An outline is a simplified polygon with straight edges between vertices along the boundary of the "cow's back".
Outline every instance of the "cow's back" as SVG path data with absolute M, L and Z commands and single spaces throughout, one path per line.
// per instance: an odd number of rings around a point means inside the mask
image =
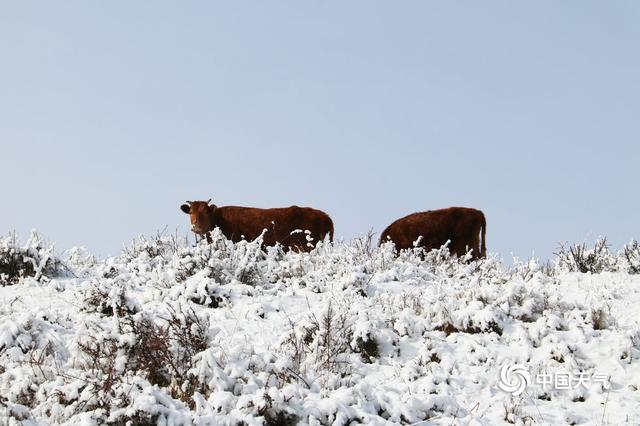
M 380 242 L 381 244 L 389 240 L 393 241 L 398 250 L 413 248 L 413 243 L 419 240 L 419 245 L 430 249 L 439 247 L 446 243 L 451 237 L 451 216 L 440 210 L 420 212 L 411 214 L 396 220 L 382 232 Z
M 483 213 L 479 210 L 462 207 L 452 207 L 443 209 L 414 213 L 401 218 L 395 221 L 385 229 L 381 235 L 380 245 L 390 240 L 394 242 L 397 250 L 413 248 L 415 242 L 419 240 L 418 245 L 428 250 L 439 248 L 449 241 L 451 252 L 460 255 L 465 253 L 468 248 L 474 248 L 474 255 L 483 254 L 479 244 L 479 233 L 485 222 Z
M 326 234 L 333 238 L 333 223 L 327 214 L 319 210 L 307 207 L 294 206 L 283 208 L 272 208 L 268 209 L 233 206 L 225 206 L 216 209 L 216 222 L 225 236 L 235 242 L 242 239 L 253 240 L 264 232 L 263 243 L 269 246 L 279 243 L 283 245 L 304 249 L 308 247 L 307 234 L 314 243 L 325 238 Z M 304 233 L 308 230 L 309 234 Z

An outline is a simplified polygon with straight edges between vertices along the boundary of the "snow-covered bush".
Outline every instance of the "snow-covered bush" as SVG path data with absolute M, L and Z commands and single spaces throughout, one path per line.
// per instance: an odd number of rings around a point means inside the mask
M 63 257 L 65 263 L 73 272 L 76 277 L 87 277 L 91 275 L 92 268 L 93 268 L 99 264 L 98 259 L 83 246 L 76 246 L 64 252 Z
M 364 362 L 370 362 L 378 356 L 378 347 L 374 338 L 366 333 L 362 336 L 354 337 L 356 322 L 346 301 L 329 300 L 326 305 L 318 314 L 311 312 L 304 321 L 297 325 L 290 323 L 290 333 L 282 343 L 281 350 L 293 361 L 291 371 L 296 379 L 304 378 L 307 385 L 315 380 L 319 380 L 322 387 L 327 388 L 336 386 L 327 383 L 329 378 L 339 375 L 344 376 L 351 370 L 354 360 L 353 354 L 361 353 Z
M 146 311 L 135 315 L 127 315 L 119 319 L 115 330 L 96 328 L 94 332 L 81 337 L 77 344 L 84 356 L 86 368 L 92 371 L 96 379 L 94 389 L 98 406 L 103 407 L 110 405 L 110 400 L 100 400 L 109 397 L 114 384 L 123 377 L 132 376 L 141 376 L 153 385 L 169 389 L 170 395 L 188 403 L 195 392 L 197 384 L 189 374 L 194 365 L 195 355 L 207 349 L 209 324 L 206 318 L 197 315 L 193 309 L 179 304 L 175 306 L 167 305 L 165 316 L 153 319 Z
M 93 312 L 109 316 L 116 316 L 120 317 L 141 311 L 140 308 L 133 299 L 127 296 L 126 286 L 121 283 L 116 285 L 113 279 L 109 278 L 102 280 L 87 280 L 79 291 L 83 302 L 82 309 L 88 312 Z
M 63 263 L 54 255 L 54 244 L 47 244 L 37 232 L 32 231 L 31 236 L 23 246 L 21 246 L 15 233 L 6 237 L 0 238 L 0 286 L 15 284 L 25 277 L 32 277 L 39 281 L 58 276 L 66 272 Z
M 624 246 L 622 250 L 621 257 L 623 258 L 623 262 L 628 273 L 633 274 L 640 274 L 640 245 L 637 240 L 633 240 Z
M 133 240 L 129 245 L 123 248 L 123 254 L 132 259 L 138 257 L 143 251 L 147 254 L 149 258 L 154 258 L 160 256 L 170 256 L 178 251 L 179 249 L 188 245 L 188 238 L 185 236 L 180 236 L 177 232 L 172 235 L 167 233 L 166 226 L 163 230 L 157 231 L 153 236 L 147 236 L 141 235 Z
M 395 254 L 391 243 L 376 248 L 370 235 L 349 243 L 321 243 L 310 253 L 287 252 L 280 247 L 262 248 L 261 241 L 233 243 L 214 231 L 212 245 L 202 241 L 193 247 L 170 237 L 139 238 L 114 258 L 97 259 L 81 249 L 71 250 L 65 260 L 74 273 L 48 282 L 29 279 L 0 291 L 0 424 L 162 424 L 185 425 L 230 424 L 264 425 L 285 424 L 440 424 L 559 423 L 600 411 L 605 396 L 611 406 L 627 407 L 606 415 L 611 425 L 625 420 L 617 413 L 631 411 L 632 389 L 640 389 L 637 375 L 640 341 L 635 312 L 639 281 L 632 268 L 637 244 L 617 253 L 598 249 L 594 258 L 586 248 L 545 265 L 534 259 L 508 266 L 495 256 L 480 260 L 452 257 L 446 247 L 426 253 L 419 248 Z M 566 368 L 585 373 L 606 372 L 616 384 L 609 395 L 600 382 L 563 392 L 532 382 L 518 399 L 498 389 L 501 367 L 508 362 L 526 365 L 530 374 L 563 372 Z M 589 275 L 577 273 L 585 261 Z
M 573 272 L 589 273 L 598 273 L 606 271 L 617 271 L 617 257 L 611 252 L 605 238 L 596 241 L 595 246 L 591 249 L 587 248 L 586 243 L 567 246 L 561 244 L 557 253 L 556 252 L 558 265 L 561 269 Z

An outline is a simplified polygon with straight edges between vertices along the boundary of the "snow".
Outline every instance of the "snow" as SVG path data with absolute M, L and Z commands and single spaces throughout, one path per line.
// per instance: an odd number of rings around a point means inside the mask
M 390 244 L 376 249 L 360 242 L 323 244 L 310 253 L 283 252 L 278 246 L 261 251 L 259 241 L 233 244 L 215 232 L 213 243 L 188 246 L 169 238 L 139 239 L 116 257 L 100 260 L 80 247 L 65 253 L 56 274 L 44 267 L 56 254 L 34 234 L 26 244 L 36 274 L 0 288 L 0 424 L 15 425 L 149 423 L 166 425 L 359 424 L 473 424 L 636 424 L 640 423 L 640 318 L 640 275 L 632 274 L 623 256 L 609 253 L 602 272 L 572 272 L 564 260 L 546 268 L 535 260 L 508 266 L 495 256 L 479 261 L 450 259 L 445 249 L 425 255 L 413 250 L 395 257 Z M 499 387 L 501 370 L 517 364 L 507 378 L 515 380 L 522 370 L 531 379 L 521 395 L 514 396 Z M 564 374 L 583 379 L 579 385 L 562 390 L 541 382 L 541 378 L 560 377 Z

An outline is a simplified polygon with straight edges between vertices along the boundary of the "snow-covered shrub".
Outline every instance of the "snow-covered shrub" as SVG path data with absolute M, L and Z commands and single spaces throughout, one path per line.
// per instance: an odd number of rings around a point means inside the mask
M 609 312 L 602 308 L 592 308 L 590 313 L 592 329 L 597 330 L 603 330 L 608 328 L 611 321 Z
M 513 397 L 503 403 L 504 412 L 504 416 L 503 420 L 510 424 L 515 424 L 525 426 L 535 425 L 535 419 L 532 415 L 523 413 L 522 405 L 524 398 Z
M 76 246 L 64 252 L 65 264 L 71 269 L 76 277 L 87 277 L 91 275 L 92 268 L 99 264 L 99 260 L 84 247 L 80 246 Z
M 572 272 L 591 273 L 598 273 L 606 271 L 617 271 L 617 261 L 616 256 L 612 254 L 605 238 L 596 241 L 593 249 L 588 249 L 586 243 L 570 245 L 571 246 L 560 245 L 558 252 L 556 253 L 558 265 L 561 269 Z
M 89 374 L 85 379 L 90 385 L 90 398 L 92 409 L 99 408 L 107 410 L 114 405 L 124 407 L 118 389 L 130 385 L 129 381 L 134 377 L 142 377 L 151 384 L 165 390 L 171 396 L 186 403 L 190 402 L 194 393 L 200 389 L 197 379 L 191 372 L 196 364 L 196 355 L 206 350 L 209 345 L 209 324 L 206 318 L 197 314 L 190 308 L 178 304 L 174 306 L 167 304 L 165 316 L 154 318 L 145 312 L 132 315 L 128 314 L 118 320 L 116 329 L 98 326 L 88 329 L 88 333 L 80 336 L 77 343 L 85 369 Z
M 54 245 L 46 243 L 36 231 L 32 231 L 30 237 L 24 246 L 20 246 L 16 233 L 0 239 L 0 286 L 9 285 L 18 283 L 22 279 L 28 277 L 33 277 L 38 281 L 58 276 L 66 272 L 66 269 L 60 260 L 54 255 Z
M 115 315 L 120 317 L 140 311 L 134 300 L 127 296 L 126 291 L 126 287 L 122 285 L 115 285 L 112 279 L 105 280 L 93 280 L 85 282 L 83 287 L 78 289 L 83 301 L 83 309 L 89 312 L 96 312 L 107 316 L 111 316 Z
M 621 256 L 625 265 L 627 272 L 631 274 L 640 274 L 640 245 L 637 240 L 633 240 L 624 246 L 622 250 Z
M 130 368 L 134 371 L 143 371 L 150 382 L 161 387 L 169 387 L 171 395 L 188 403 L 196 390 L 196 383 L 189 373 L 194 366 L 195 356 L 208 348 L 208 338 L 209 324 L 207 318 L 197 315 L 193 309 L 178 304 L 177 307 L 167 306 L 167 316 L 158 321 L 145 314 L 126 318 L 123 323 L 124 331 L 135 336 L 135 343 L 131 345 L 129 354 L 131 363 Z
M 353 240 L 352 244 L 353 252 L 353 259 L 363 262 L 371 258 L 376 250 L 373 230 L 369 230 L 364 236 L 358 237 Z
M 358 365 L 378 362 L 382 356 L 396 356 L 399 337 L 398 332 L 393 325 L 395 320 L 393 313 L 382 314 L 384 307 L 380 305 L 378 300 L 350 294 L 344 297 L 330 299 L 320 307 L 310 307 L 311 311 L 303 320 L 296 323 L 288 319 L 288 332 L 281 341 L 280 350 L 291 362 L 287 369 L 289 380 L 302 383 L 307 387 L 317 386 L 326 390 L 338 388 L 343 385 L 343 381 Z
M 552 275 L 553 271 L 553 266 L 546 264 L 540 264 L 539 260 L 535 258 L 532 258 L 525 262 L 518 259 L 514 259 L 514 262 L 510 269 L 509 279 L 518 279 L 527 282 L 533 279 L 537 274 Z
M 336 302 L 329 300 L 326 307 L 321 313 L 320 318 L 312 314 L 309 319 L 311 325 L 306 328 L 307 333 L 306 340 L 310 340 L 312 350 L 310 355 L 313 357 L 316 364 L 316 370 L 325 372 L 336 373 L 342 373 L 351 366 L 347 354 L 353 352 L 350 345 L 353 332 L 347 309 L 343 306 L 336 306 Z
M 182 295 L 192 302 L 204 306 L 211 308 L 217 308 L 224 305 L 229 305 L 230 295 L 230 287 L 222 285 L 219 281 L 211 277 L 214 276 L 209 268 L 205 268 L 200 272 L 186 280 L 184 284 L 184 288 L 179 288 L 175 287 L 168 291 L 172 298 L 177 299 Z
M 335 306 L 335 302 L 330 300 L 324 310 L 320 313 L 319 317 L 312 313 L 307 317 L 306 321 L 295 325 L 291 322 L 289 323 L 291 328 L 289 334 L 282 342 L 281 349 L 292 361 L 291 372 L 298 378 L 309 384 L 309 379 L 303 379 L 317 372 L 321 375 L 333 373 L 342 373 L 344 369 L 349 367 L 347 353 L 353 353 L 350 344 L 352 337 L 352 323 L 347 320 L 348 316 L 344 309 Z
M 187 238 L 176 234 L 167 236 L 166 229 L 157 232 L 154 236 L 140 236 L 132 241 L 129 245 L 123 248 L 123 254 L 125 258 L 134 259 L 140 256 L 144 252 L 148 258 L 154 258 L 162 256 L 169 257 L 175 253 L 181 248 L 187 246 Z
M 241 241 L 235 244 L 229 240 L 227 240 L 217 227 L 211 234 L 212 244 L 202 240 L 194 247 L 185 247 L 178 250 L 174 256 L 172 264 L 179 271 L 175 279 L 181 283 L 204 269 L 208 270 L 208 277 L 214 279 L 219 283 L 224 284 L 236 281 L 253 286 L 265 279 L 263 272 L 259 268 L 261 261 L 266 257 L 262 249 L 262 238 L 260 237 L 253 241 Z
M 501 366 L 508 362 L 526 365 L 531 375 L 572 369 L 590 374 L 598 370 L 612 374 L 611 406 L 627 404 L 630 392 L 640 388 L 635 372 L 640 355 L 640 339 L 633 309 L 637 304 L 638 275 L 631 275 L 624 252 L 610 255 L 619 272 L 584 276 L 558 260 L 553 267 L 533 260 L 508 267 L 494 255 L 480 260 L 452 257 L 446 247 L 426 253 L 419 248 L 395 253 L 391 244 L 375 247 L 369 236 L 352 243 L 321 243 L 309 253 L 288 252 L 279 247 L 262 247 L 259 242 L 232 243 L 217 232 L 211 245 L 203 241 L 193 246 L 150 238 L 137 241 L 118 256 L 97 260 L 81 249 L 67 256 L 75 276 L 59 280 L 63 285 L 44 285 L 32 279 L 23 280 L 23 285 L 3 288 L 0 299 L 0 424 L 162 424 L 185 425 L 220 424 L 448 424 L 559 423 L 576 417 L 565 413 L 599 411 L 606 392 L 600 382 L 580 390 L 554 390 L 532 382 L 520 400 L 497 388 Z M 607 420 L 613 425 L 624 421 L 622 414 L 607 410 Z
M 174 258 L 173 263 L 177 272 L 175 277 L 176 281 L 180 283 L 195 275 L 206 268 L 209 270 L 208 274 L 209 278 L 220 278 L 222 272 L 216 269 L 215 258 L 220 249 L 213 244 L 207 244 L 202 241 L 194 247 L 186 247 L 179 250 Z

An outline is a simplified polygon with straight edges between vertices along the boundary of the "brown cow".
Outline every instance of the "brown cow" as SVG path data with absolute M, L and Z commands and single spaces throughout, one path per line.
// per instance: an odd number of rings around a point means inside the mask
M 414 242 L 418 240 L 417 246 L 423 247 L 427 250 L 438 249 L 448 241 L 450 253 L 461 257 L 471 248 L 473 259 L 486 256 L 486 222 L 484 214 L 479 210 L 460 207 L 451 207 L 444 209 L 414 213 L 399 219 L 395 221 L 385 229 L 381 235 L 380 244 L 390 241 L 394 242 L 397 250 L 413 248 Z M 480 233 L 482 241 L 480 245 Z
M 293 248 L 300 251 L 309 251 L 314 247 L 316 242 L 324 239 L 327 234 L 332 242 L 334 229 L 332 221 L 328 215 L 322 211 L 306 207 L 293 206 L 285 208 L 272 208 L 268 209 L 232 206 L 226 206 L 220 207 L 212 204 L 208 201 L 190 201 L 180 206 L 181 210 L 190 215 L 192 230 L 197 234 L 206 235 L 207 241 L 212 242 L 209 232 L 218 226 L 225 237 L 234 242 L 245 240 L 254 240 L 264 232 L 263 241 L 264 246 L 272 246 L 279 243 L 288 248 Z

